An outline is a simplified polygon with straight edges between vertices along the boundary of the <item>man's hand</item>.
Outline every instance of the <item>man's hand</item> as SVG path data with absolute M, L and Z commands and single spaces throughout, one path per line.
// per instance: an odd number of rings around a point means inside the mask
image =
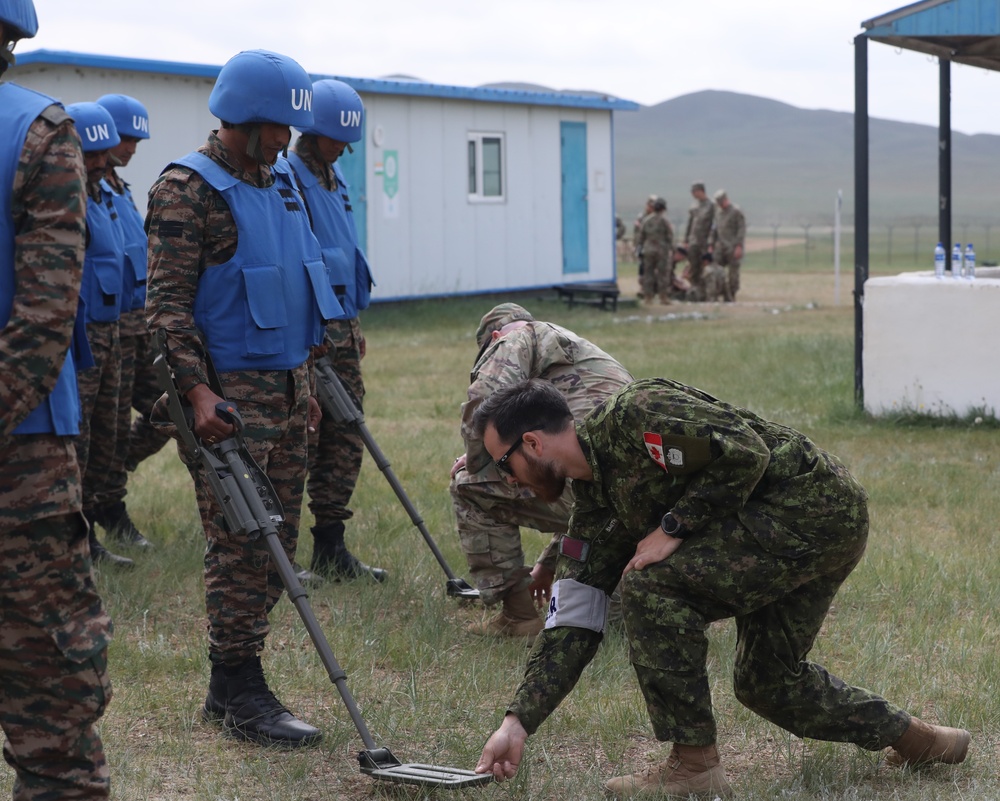
M 623 570 L 623 576 L 634 569 L 639 570 L 643 569 L 649 565 L 657 563 L 667 558 L 679 548 L 683 540 L 668 535 L 658 526 L 638 543 L 635 554 Z
M 741 259 L 743 255 L 743 245 L 736 245 L 733 250 L 733 259 L 737 261 Z
M 319 402 L 315 396 L 309 396 L 308 402 L 307 421 L 307 427 L 308 433 L 315 433 L 318 429 L 322 416 L 322 411 Z
M 455 459 L 450 472 L 450 476 L 453 480 L 458 472 L 465 467 L 467 460 L 467 455 L 464 453 Z
M 516 716 L 508 712 L 499 729 L 492 734 L 485 745 L 481 756 L 475 770 L 478 774 L 492 773 L 496 781 L 500 782 L 513 777 L 516 773 L 523 756 L 524 744 L 528 735 Z
M 549 602 L 554 575 L 554 571 L 547 568 L 540 563 L 536 563 L 532 569 L 531 574 L 531 582 L 528 589 L 536 606 L 540 608 L 546 608 Z
M 217 414 L 216 405 L 220 403 L 225 403 L 225 399 L 215 394 L 207 384 L 198 383 L 184 395 L 193 408 L 195 417 L 194 424 L 194 434 L 204 442 L 212 444 L 229 437 L 235 432 L 235 427 Z

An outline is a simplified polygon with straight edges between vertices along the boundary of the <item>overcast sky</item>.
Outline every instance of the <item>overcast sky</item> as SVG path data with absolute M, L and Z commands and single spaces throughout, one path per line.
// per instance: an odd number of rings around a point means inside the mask
M 862 30 L 861 22 L 907 4 L 894 0 L 885 5 L 865 0 L 470 0 L 278 0 L 35 0 L 41 29 L 35 40 L 20 43 L 19 52 L 41 48 L 220 65 L 241 49 L 266 48 L 294 57 L 308 72 L 367 78 L 404 74 L 435 83 L 468 86 L 507 81 L 529 82 L 557 89 L 581 89 L 605 92 L 647 105 L 705 89 L 727 90 L 777 99 L 799 107 L 854 111 L 853 37 Z M 934 58 L 878 43 L 869 43 L 869 105 L 872 116 L 936 125 L 938 114 L 938 67 Z M 952 127 L 966 133 L 1000 133 L 1000 73 L 952 65 Z

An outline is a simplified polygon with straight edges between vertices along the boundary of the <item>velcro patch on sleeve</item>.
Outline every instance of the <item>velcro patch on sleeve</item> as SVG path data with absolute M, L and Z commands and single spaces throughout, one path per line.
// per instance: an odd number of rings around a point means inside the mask
M 162 238 L 178 238 L 182 236 L 184 232 L 184 225 L 182 221 L 177 221 L 165 220 L 159 222 L 157 228 L 158 235 Z
M 674 435 L 662 436 L 652 432 L 644 432 L 643 437 L 646 449 L 651 458 L 667 472 L 673 474 L 690 474 L 702 469 L 711 461 L 711 453 L 710 440 L 706 438 L 689 437 Z
M 585 629 L 600 633 L 605 629 L 609 599 L 606 593 L 599 589 L 571 579 L 561 579 L 553 584 L 548 612 L 545 622 L 545 628 L 569 627 Z
M 589 555 L 590 543 L 582 540 L 571 538 L 567 536 L 563 536 L 560 540 L 558 548 L 559 554 L 565 556 L 570 559 L 580 562 L 586 562 Z

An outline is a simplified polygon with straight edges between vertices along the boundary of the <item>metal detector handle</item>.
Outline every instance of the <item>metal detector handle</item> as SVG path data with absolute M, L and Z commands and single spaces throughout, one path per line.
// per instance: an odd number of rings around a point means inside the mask
M 385 477 L 413 523 L 418 529 L 447 577 L 447 595 L 471 599 L 479 598 L 479 591 L 454 574 L 426 527 L 423 519 L 407 495 L 391 467 L 389 461 L 379 447 L 367 426 L 360 405 L 353 397 L 334 368 L 329 356 L 325 355 L 314 360 L 318 398 L 324 411 L 337 423 L 354 426 L 379 469 Z

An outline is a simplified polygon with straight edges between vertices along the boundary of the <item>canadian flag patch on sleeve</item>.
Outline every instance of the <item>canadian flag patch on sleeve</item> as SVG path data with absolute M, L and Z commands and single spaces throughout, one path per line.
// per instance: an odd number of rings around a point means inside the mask
M 661 435 L 650 432 L 644 432 L 643 436 L 646 449 L 649 454 L 654 461 L 666 470 L 666 463 L 665 459 L 662 439 Z

